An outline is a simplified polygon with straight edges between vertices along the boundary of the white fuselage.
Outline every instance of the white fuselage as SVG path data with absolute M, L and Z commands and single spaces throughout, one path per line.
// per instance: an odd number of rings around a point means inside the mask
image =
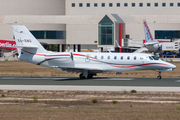
M 76 52 L 72 53 L 68 52 L 54 53 L 52 52 L 35 54 L 27 52 L 26 53 L 24 49 L 23 55 L 22 53 L 18 58 L 21 60 L 25 61 L 44 66 L 54 68 L 60 68 L 58 69 L 65 68 L 70 68 L 76 73 L 75 69 L 86 69 L 92 72 L 94 72 L 90 70 L 93 70 L 97 72 L 110 71 L 123 71 L 142 70 L 156 70 L 173 69 L 177 67 L 172 64 L 161 60 L 150 60 L 149 56 L 153 56 L 152 55 L 139 53 L 93 53 L 89 52 L 83 53 L 85 52 Z M 78 71 L 77 72 L 82 72 L 80 71 L 82 70 Z

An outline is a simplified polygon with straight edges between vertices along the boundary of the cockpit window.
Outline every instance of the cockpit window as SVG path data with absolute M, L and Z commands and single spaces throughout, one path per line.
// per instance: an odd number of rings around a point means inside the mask
M 149 58 L 150 60 L 154 60 L 153 59 L 150 55 Z
M 159 60 L 159 58 L 155 56 L 150 56 L 155 60 Z

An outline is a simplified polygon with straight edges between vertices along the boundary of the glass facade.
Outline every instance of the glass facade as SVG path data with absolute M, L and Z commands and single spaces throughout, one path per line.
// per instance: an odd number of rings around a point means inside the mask
M 46 50 L 51 51 L 55 51 L 59 52 L 59 46 L 60 45 L 56 44 L 51 45 L 53 44 L 49 44 L 47 48 L 46 49 Z
M 174 30 L 155 30 L 155 39 L 167 39 L 176 38 L 180 38 L 180 31 Z
M 34 36 L 36 39 L 66 39 L 66 31 L 30 31 Z
M 107 15 L 99 22 L 99 45 L 114 45 L 114 24 Z

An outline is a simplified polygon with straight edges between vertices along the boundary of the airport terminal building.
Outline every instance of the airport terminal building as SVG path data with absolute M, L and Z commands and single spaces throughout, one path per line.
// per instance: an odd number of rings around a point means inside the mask
M 88 49 L 96 51 L 106 51 L 109 49 L 118 52 L 123 51 L 117 47 L 116 40 L 118 41 L 120 46 L 126 45 L 125 44 L 126 39 L 130 39 L 134 42 L 139 43 L 143 43 L 144 36 L 143 19 L 147 19 L 146 20 L 154 38 L 160 40 L 165 40 L 169 41 L 173 38 L 180 38 L 180 0 L 2 0 L 0 3 L 0 40 L 14 40 L 12 29 L 11 25 L 25 25 L 32 33 L 48 50 L 57 51 L 81 51 L 85 49 Z M 141 46 L 135 45 L 132 47 L 139 47 Z

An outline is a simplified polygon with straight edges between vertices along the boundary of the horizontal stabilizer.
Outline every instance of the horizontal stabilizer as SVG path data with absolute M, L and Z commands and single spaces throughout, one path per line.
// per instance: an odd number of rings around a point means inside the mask
M 24 45 L 22 46 L 16 46 L 14 47 L 21 48 L 38 48 L 38 46 L 32 45 L 27 45 L 29 46 Z
M 17 45 L 19 46 L 7 46 L 7 47 L 20 48 L 33 48 L 37 49 L 38 47 L 39 46 L 31 45 L 27 45 L 29 46 L 23 45 L 24 46 Z

